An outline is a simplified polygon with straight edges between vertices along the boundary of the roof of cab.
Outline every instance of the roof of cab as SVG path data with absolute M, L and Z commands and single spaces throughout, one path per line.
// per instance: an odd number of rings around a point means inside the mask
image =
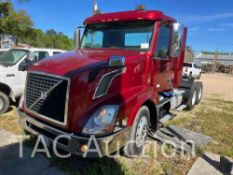
M 170 21 L 175 22 L 176 20 L 171 17 L 165 15 L 163 12 L 159 11 L 153 11 L 136 10 L 132 11 L 129 11 L 112 13 L 100 14 L 95 15 L 86 19 L 84 22 L 85 25 L 99 23 L 109 22 L 124 21 L 131 21 L 146 20 L 150 20 L 154 21 L 159 20 Z
M 55 51 L 60 52 L 66 52 L 66 50 L 55 49 L 51 48 L 42 48 L 28 47 L 16 47 L 18 46 L 11 48 L 13 49 L 19 49 L 33 51 L 52 51 L 57 52 Z

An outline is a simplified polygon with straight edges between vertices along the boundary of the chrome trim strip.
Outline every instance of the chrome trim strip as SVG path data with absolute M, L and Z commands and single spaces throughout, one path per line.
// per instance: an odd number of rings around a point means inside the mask
M 111 72 L 109 72 L 103 75 L 99 81 L 99 82 L 96 88 L 92 99 L 95 100 L 106 95 L 110 86 L 112 82 L 115 78 L 115 77 L 125 73 L 126 71 L 126 67 L 125 67 L 123 68 L 122 68 L 115 70 Z M 111 80 L 105 93 L 102 94 L 98 96 L 96 96 L 97 91 L 101 83 L 104 78 L 104 77 L 108 76 L 108 75 L 116 72 L 120 70 L 121 69 L 122 69 L 121 72 L 113 76 Z
M 27 111 L 38 117 L 40 117 L 44 119 L 60 125 L 65 126 L 67 125 L 68 117 L 68 106 L 70 90 L 70 86 L 71 82 L 70 78 L 65 77 L 61 76 L 59 76 L 51 74 L 39 72 L 33 71 L 27 73 L 27 74 L 31 74 L 42 75 L 52 77 L 53 77 L 64 80 L 66 80 L 68 84 L 67 85 L 66 99 L 65 104 L 65 110 L 64 114 L 65 114 L 64 118 L 64 122 L 60 122 L 56 120 L 50 118 L 41 114 L 39 114 L 39 113 L 27 108 L 26 101 L 27 88 L 25 88 L 24 96 L 25 106 L 26 111 Z M 27 79 L 25 87 L 27 87 L 28 79 L 28 75 L 27 75 Z

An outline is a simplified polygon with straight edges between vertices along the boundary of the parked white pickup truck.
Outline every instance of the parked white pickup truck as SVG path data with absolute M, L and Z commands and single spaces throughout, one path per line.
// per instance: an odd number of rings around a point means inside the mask
M 11 101 L 16 102 L 16 99 L 22 95 L 23 94 L 25 85 L 27 72 L 26 71 L 31 65 L 47 57 L 48 57 L 65 52 L 66 51 L 55 49 L 51 49 L 35 48 L 28 47 L 24 48 L 14 48 L 0 55 L 0 114 L 5 113 L 8 109 Z
M 191 63 L 184 63 L 183 70 L 183 76 L 192 79 L 190 78 L 199 79 L 201 78 L 201 74 L 202 72 L 200 68 L 195 64 Z

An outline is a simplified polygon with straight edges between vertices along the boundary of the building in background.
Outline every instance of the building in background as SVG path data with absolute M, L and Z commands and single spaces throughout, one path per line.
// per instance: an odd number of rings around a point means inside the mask
M 186 46 L 185 55 L 185 62 L 188 63 L 193 63 L 195 56 L 191 47 L 189 45 L 187 48 Z
M 202 53 L 200 54 L 195 57 L 195 61 L 194 61 L 196 65 L 201 66 L 203 64 L 213 64 L 215 61 L 215 57 L 216 55 L 212 54 L 204 54 Z M 217 55 L 217 62 L 218 64 L 225 65 L 233 65 L 233 55 Z
M 16 42 L 16 37 L 12 36 L 13 35 L 1 34 L 0 37 L 0 48 L 10 48 L 14 46 Z

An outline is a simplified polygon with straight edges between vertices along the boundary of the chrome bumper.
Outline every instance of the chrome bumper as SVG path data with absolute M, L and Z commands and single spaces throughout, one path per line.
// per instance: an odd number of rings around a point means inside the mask
M 19 124 L 26 130 L 34 135 L 43 135 L 46 139 L 48 141 L 53 144 L 54 139 L 59 136 L 63 135 L 69 137 L 69 139 L 59 139 L 56 145 L 56 147 L 57 147 L 63 150 L 79 156 L 84 156 L 84 154 L 80 149 L 82 145 L 88 145 L 89 140 L 90 142 L 90 137 L 78 136 L 72 133 L 67 133 L 39 121 L 31 117 L 23 112 L 19 109 L 18 108 L 17 112 L 19 116 Z M 101 137 L 97 137 L 95 138 L 97 142 L 98 148 L 100 148 L 101 156 L 104 156 L 109 155 L 117 151 L 125 145 L 128 139 L 130 132 L 130 128 L 125 128 L 109 136 Z M 89 153 L 88 152 L 87 157 L 100 157 L 100 156 L 97 151 L 96 153 Z M 89 150 L 97 149 L 97 148 L 96 144 L 92 141 L 89 148 Z

